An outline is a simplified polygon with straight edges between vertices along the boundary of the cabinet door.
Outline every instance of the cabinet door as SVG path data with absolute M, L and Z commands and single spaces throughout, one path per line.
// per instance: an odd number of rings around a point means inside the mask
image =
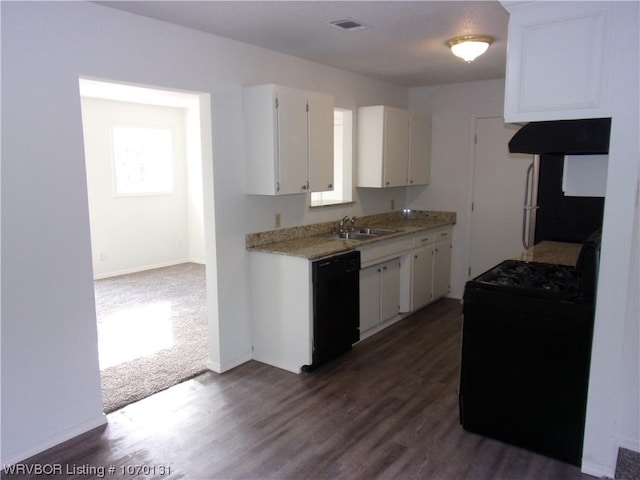
M 416 310 L 430 303 L 432 298 L 433 259 L 433 246 L 428 246 L 414 251 L 412 261 L 412 311 Z
M 279 181 L 277 175 L 277 118 L 275 106 L 276 102 L 275 85 L 260 85 L 243 88 L 243 117 L 245 133 L 246 163 L 246 194 L 276 195 Z
M 542 5 L 537 2 L 514 2 L 506 7 L 510 14 L 508 32 L 508 47 L 505 92 L 505 104 L 504 117 L 507 122 L 520 122 L 565 119 L 606 117 L 611 115 L 606 109 L 610 68 L 609 63 L 612 56 L 612 12 L 615 2 L 546 2 Z
M 277 152 L 276 177 L 278 181 L 276 194 L 285 194 L 302 193 L 307 191 L 308 173 L 307 144 L 307 96 L 300 92 L 300 93 L 279 88 L 276 95 L 277 101 Z
M 408 185 L 427 185 L 430 180 L 431 146 L 431 139 L 432 131 L 431 120 L 427 118 L 412 115 L 410 119 L 410 127 L 409 138 L 410 142 L 409 153 Z
M 399 313 L 400 293 L 400 263 L 399 259 L 394 259 L 381 264 L 380 297 L 380 321 L 382 322 L 395 316 Z
M 380 320 L 380 278 L 382 269 L 380 265 L 374 265 L 360 270 L 360 333 L 364 332 L 378 325 Z
M 369 187 L 378 188 L 382 187 L 383 176 L 384 116 L 384 106 L 368 106 L 358 108 L 357 125 L 357 173 L 356 186 L 361 187 Z
M 314 192 L 333 190 L 334 174 L 334 111 L 333 98 L 327 95 L 315 94 L 310 94 L 308 100 L 308 128 L 309 142 L 308 149 L 310 190 Z
M 451 258 L 452 246 L 449 238 L 447 241 L 438 242 L 434 245 L 433 264 L 433 294 L 432 299 L 434 300 L 445 295 L 450 289 L 451 265 Z
M 394 187 L 407 185 L 407 179 L 409 159 L 409 112 L 404 110 L 393 108 L 385 107 L 384 132 L 384 154 L 383 177 L 385 187 Z

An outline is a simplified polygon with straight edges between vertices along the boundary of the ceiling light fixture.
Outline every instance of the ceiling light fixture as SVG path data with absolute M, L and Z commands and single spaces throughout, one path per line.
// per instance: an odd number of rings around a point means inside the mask
M 468 35 L 453 38 L 447 42 L 453 54 L 463 59 L 468 63 L 470 63 L 476 58 L 484 53 L 495 39 L 493 37 L 484 35 Z

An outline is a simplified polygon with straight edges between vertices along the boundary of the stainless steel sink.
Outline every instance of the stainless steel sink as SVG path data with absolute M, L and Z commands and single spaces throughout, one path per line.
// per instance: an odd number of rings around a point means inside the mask
M 398 230 L 389 229 L 377 228 L 362 228 L 355 231 L 362 234 L 364 234 L 378 236 L 382 235 L 386 235 L 398 232 Z
M 362 228 L 354 230 L 343 232 L 334 232 L 327 234 L 334 238 L 357 240 L 361 240 L 372 239 L 377 237 L 394 233 L 398 232 L 399 230 L 386 229 L 376 228 Z
M 363 233 L 359 231 L 350 231 L 346 232 L 340 232 L 329 234 L 335 238 L 358 240 L 372 239 L 378 236 L 374 234 Z

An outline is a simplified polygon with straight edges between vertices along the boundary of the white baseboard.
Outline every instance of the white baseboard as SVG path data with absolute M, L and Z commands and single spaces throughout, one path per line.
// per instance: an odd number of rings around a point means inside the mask
M 82 423 L 66 429 L 56 434 L 46 438 L 18 451 L 10 453 L 7 458 L 0 459 L 0 465 L 12 465 L 22 461 L 43 452 L 64 442 L 102 426 L 107 423 L 107 417 L 103 414 Z
M 140 272 L 157 268 L 167 267 L 181 264 L 186 263 L 202 263 L 194 260 L 185 259 L 181 259 L 168 262 L 164 262 L 156 264 L 150 265 L 141 266 L 117 271 L 108 272 L 100 274 L 94 275 L 94 280 L 102 279 L 128 274 Z
M 640 439 L 622 436 L 618 436 L 617 439 L 619 448 L 623 448 L 637 452 L 640 452 Z
M 207 360 L 206 365 L 207 368 L 215 373 L 222 373 L 222 371 L 219 363 L 217 362 L 213 362 L 209 360 Z
M 252 355 L 250 351 L 244 354 L 229 361 L 222 363 L 214 362 L 210 360 L 207 360 L 206 365 L 208 369 L 216 373 L 223 373 L 251 360 L 252 360 Z
M 613 479 L 615 475 L 616 463 L 612 466 L 607 466 L 583 461 L 581 469 L 582 473 L 584 473 L 599 478 Z M 640 452 L 640 439 L 621 436 L 616 436 L 617 445 L 616 456 L 620 448 L 623 448 L 637 452 Z
M 581 468 L 581 472 L 588 475 L 601 479 L 613 479 L 615 474 L 615 466 L 613 469 L 596 464 L 591 464 L 587 462 L 583 462 Z

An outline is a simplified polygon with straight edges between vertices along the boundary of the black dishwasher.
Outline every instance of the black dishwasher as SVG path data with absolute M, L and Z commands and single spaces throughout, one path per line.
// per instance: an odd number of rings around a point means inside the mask
M 352 345 L 359 340 L 359 285 L 360 251 L 353 251 L 313 262 L 312 267 L 313 297 L 313 339 L 312 364 L 304 367 L 302 371 L 309 371 L 351 349 Z

